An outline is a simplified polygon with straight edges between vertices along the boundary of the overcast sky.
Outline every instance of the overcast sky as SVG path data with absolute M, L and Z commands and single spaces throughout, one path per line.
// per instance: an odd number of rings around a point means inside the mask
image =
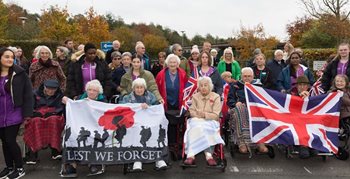
M 73 14 L 84 13 L 91 5 L 100 14 L 112 13 L 116 16 L 122 17 L 127 24 L 134 22 L 138 23 L 142 22 L 147 24 L 151 22 L 164 26 L 177 31 L 185 31 L 186 35 L 191 38 L 197 34 L 205 36 L 207 33 L 224 38 L 231 37 L 239 30 L 241 25 L 248 27 L 253 27 L 260 23 L 264 25 L 265 31 L 268 35 L 275 36 L 281 40 L 287 40 L 286 24 L 293 22 L 297 17 L 301 17 L 306 14 L 299 0 L 4 0 L 5 3 L 11 2 L 19 5 L 25 8 L 31 13 L 41 13 L 41 10 L 57 4 L 61 7 L 67 6 L 69 13 Z

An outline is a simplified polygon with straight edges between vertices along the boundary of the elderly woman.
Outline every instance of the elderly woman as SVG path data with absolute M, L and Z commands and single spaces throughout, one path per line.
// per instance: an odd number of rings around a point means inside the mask
M 283 58 L 283 51 L 279 49 L 274 52 L 274 59 L 270 60 L 267 64 L 266 66 L 271 70 L 271 74 L 273 86 L 274 91 L 275 90 L 277 89 L 276 86 L 277 79 L 281 71 L 286 67 L 286 63 L 284 59 Z
M 164 105 L 165 109 L 172 110 L 178 110 L 181 108 L 183 96 L 182 90 L 183 91 L 187 82 L 186 72 L 183 69 L 179 68 L 180 63 L 181 63 L 179 58 L 177 55 L 171 54 L 166 57 L 165 63 L 167 67 L 161 71 L 159 73 L 156 78 L 157 85 L 161 96 L 163 100 L 164 98 Z
M 88 82 L 85 86 L 85 92 L 81 95 L 76 98 L 80 100 L 85 99 L 94 100 L 102 102 L 108 102 L 103 94 L 103 88 L 101 84 L 98 80 L 95 79 Z M 66 163 L 63 168 L 60 174 L 62 178 L 63 177 L 78 177 L 76 169 L 77 166 L 76 163 Z M 99 175 L 105 172 L 105 166 L 103 165 L 90 165 L 89 168 L 90 172 L 88 176 Z M 62 99 L 62 103 L 66 104 L 69 98 L 65 95 Z
M 141 107 L 142 109 L 146 109 L 149 107 L 147 106 L 158 104 L 158 103 L 155 96 L 151 92 L 146 90 L 147 88 L 146 81 L 142 78 L 137 78 L 132 82 L 132 86 L 133 92 L 132 92 L 128 95 L 126 95 L 120 103 L 122 104 L 127 103 L 141 103 Z M 161 169 L 166 169 L 167 165 L 164 160 L 160 160 L 156 162 L 156 168 Z M 133 165 L 133 170 L 136 171 L 141 171 L 142 169 L 142 165 L 141 161 L 135 161 Z
M 65 92 L 66 86 L 66 77 L 61 67 L 57 61 L 52 60 L 53 56 L 51 50 L 46 46 L 40 46 L 40 47 L 37 52 L 36 57 L 38 61 L 33 63 L 30 67 L 29 70 L 29 77 L 31 80 L 33 87 L 34 90 L 37 90 L 44 81 L 51 79 L 57 80 L 58 81 L 60 85 L 60 89 Z
M 69 52 L 68 48 L 62 46 L 58 46 L 56 49 L 56 59 L 53 59 L 58 62 L 62 69 L 65 75 L 67 75 L 68 69 L 68 68 L 70 61 L 68 58 L 68 54 Z
M 235 133 L 234 134 L 234 138 L 238 141 L 239 152 L 244 153 L 248 153 L 248 145 L 251 143 L 249 123 L 247 106 L 246 105 L 246 101 L 244 89 L 244 83 L 256 84 L 260 85 L 261 83 L 257 82 L 254 78 L 254 73 L 251 67 L 246 67 L 242 69 L 242 79 L 234 83 L 230 84 L 229 94 L 228 95 L 227 104 L 230 109 L 231 116 L 233 117 L 232 121 Z M 268 153 L 268 148 L 263 144 L 258 144 L 258 151 L 262 153 Z
M 220 135 L 220 130 L 219 117 L 222 107 L 221 103 L 220 96 L 212 91 L 213 89 L 213 85 L 211 79 L 208 77 L 200 77 L 198 80 L 198 93 L 194 94 L 192 98 L 192 104 L 189 109 L 191 118 L 187 122 L 187 128 L 184 136 L 185 152 L 187 157 L 183 164 L 188 165 L 193 165 L 195 162 L 195 155 L 203 151 L 204 150 L 205 157 L 209 166 L 216 166 L 217 164 L 212 155 L 215 144 L 225 144 Z M 200 141 L 202 145 L 194 145 Z
M 255 65 L 252 68 L 254 72 L 254 75 L 255 79 L 259 79 L 262 84 L 264 88 L 272 89 L 274 86 L 272 77 L 272 73 L 270 69 L 266 66 L 266 59 L 264 54 L 260 53 L 256 55 L 254 61 L 255 61 Z
M 227 71 L 231 72 L 233 80 L 239 80 L 240 78 L 241 73 L 240 71 L 240 67 L 238 63 L 234 58 L 233 52 L 231 48 L 226 48 L 224 51 L 224 60 L 221 60 L 218 65 L 217 68 L 220 74 L 220 76 L 223 72 Z
M 121 63 L 122 65 L 117 68 L 113 71 L 112 72 L 112 80 L 115 86 L 116 90 L 114 93 L 115 94 L 120 94 L 121 90 L 121 89 L 120 85 L 122 76 L 126 73 L 130 71 L 131 67 L 131 63 L 132 55 L 130 52 L 124 52 L 121 57 L 122 59 Z
M 183 69 L 186 73 L 188 78 L 191 74 L 191 72 L 189 63 L 187 59 L 183 55 L 183 50 L 181 45 L 176 43 L 172 45 L 172 50 L 171 48 L 172 53 L 178 56 L 180 60 L 180 62 L 179 67 Z
M 131 93 L 132 91 L 132 83 L 135 79 L 140 78 L 141 78 L 145 79 L 147 86 L 147 90 L 151 91 L 156 97 L 158 102 L 163 103 L 163 99 L 158 90 L 157 85 L 153 76 L 152 73 L 146 70 L 142 69 L 141 65 L 142 63 L 140 58 L 136 56 L 134 56 L 132 60 L 132 67 L 130 71 L 126 73 L 122 76 L 120 84 L 121 94 L 123 96 Z
M 308 68 L 303 65 L 300 64 L 301 55 L 300 54 L 296 52 L 292 52 L 290 55 L 289 59 L 290 63 L 285 67 L 279 75 L 277 82 L 277 89 L 282 92 L 284 93 L 288 93 L 293 94 L 291 95 L 297 94 L 297 90 L 296 81 L 297 77 L 304 75 L 307 77 L 311 86 L 314 82 L 314 78 L 312 73 Z
M 122 61 L 121 53 L 118 51 L 116 51 L 112 53 L 111 56 L 111 63 L 108 64 L 109 69 L 112 71 L 113 71 L 121 65 L 121 59 Z
M 105 61 L 103 61 L 102 57 L 98 56 L 98 51 L 95 45 L 90 43 L 86 43 L 84 47 L 84 54 L 77 59 L 73 58 L 74 54 L 72 56 L 72 61 L 68 71 L 67 82 L 67 94 L 70 98 L 77 99 L 78 95 L 83 93 L 87 83 L 92 80 L 99 80 L 104 90 L 104 94 L 109 99 L 112 95 L 112 85 L 111 74 Z
M 197 69 L 198 69 L 199 76 L 205 76 L 210 77 L 212 81 L 214 84 L 213 92 L 217 93 L 217 94 L 221 95 L 223 91 L 223 85 L 220 74 L 219 73 L 217 69 L 209 65 L 212 63 L 212 59 L 210 53 L 205 51 L 203 51 L 199 56 L 199 65 Z

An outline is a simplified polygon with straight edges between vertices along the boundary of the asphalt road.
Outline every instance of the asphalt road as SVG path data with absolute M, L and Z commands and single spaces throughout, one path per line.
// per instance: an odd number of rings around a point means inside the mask
M 121 165 L 111 166 L 107 166 L 106 171 L 103 175 L 88 178 L 102 178 L 106 179 L 111 178 L 177 178 L 181 179 L 188 178 L 213 178 L 217 179 L 222 178 L 257 178 L 261 179 L 268 178 L 268 179 L 281 178 L 299 179 L 304 178 L 312 179 L 329 178 L 350 178 L 350 160 L 345 161 L 341 161 L 333 157 L 327 157 L 326 161 L 323 161 L 321 157 L 317 156 L 309 159 L 300 159 L 296 156 L 295 158 L 287 159 L 282 152 L 276 150 L 276 156 L 273 160 L 266 155 L 253 155 L 252 159 L 246 155 L 236 154 L 234 158 L 231 157 L 226 148 L 225 154 L 227 161 L 227 166 L 225 172 L 222 173 L 220 170 L 210 169 L 206 168 L 206 163 L 203 154 L 201 154 L 195 159 L 198 165 L 197 168 L 190 168 L 183 170 L 180 166 L 180 162 L 172 162 L 171 168 L 166 171 L 157 172 L 153 170 L 154 165 L 150 164 L 144 165 L 145 172 L 141 173 L 130 173 L 126 175 L 123 175 L 123 168 Z M 60 178 L 58 174 L 60 170 L 61 161 L 53 161 L 50 157 L 50 150 L 44 150 L 39 153 L 40 162 L 34 166 L 25 166 L 26 172 L 26 176 L 23 178 L 33 179 Z M 88 166 L 79 166 L 78 169 L 79 178 L 85 178 L 88 173 Z M 2 169 L 5 165 L 1 147 L 0 166 Z

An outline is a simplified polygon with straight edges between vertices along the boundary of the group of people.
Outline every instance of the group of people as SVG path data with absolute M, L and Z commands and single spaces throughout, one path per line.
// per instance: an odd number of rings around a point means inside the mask
M 146 52 L 145 46 L 141 41 L 137 42 L 133 53 L 120 51 L 120 41 L 114 41 L 112 49 L 105 54 L 93 44 L 89 43 L 80 46 L 78 51 L 73 50 L 73 40 L 67 40 L 64 46 L 56 47 L 56 58 L 47 46 L 39 46 L 33 51 L 34 56 L 32 60 L 24 60 L 21 48 L 0 48 L 1 61 L 0 94 L 0 119 L 0 134 L 6 166 L 0 173 L 0 178 L 19 178 L 25 174 L 20 148 L 15 140 L 22 122 L 26 128 L 30 128 L 31 120 L 63 115 L 64 111 L 64 105 L 69 98 L 75 100 L 86 98 L 103 102 L 107 102 L 118 94 L 118 103 L 140 103 L 142 109 L 147 109 L 149 105 L 164 104 L 165 111 L 172 110 L 180 111 L 183 104 L 184 92 L 187 83 L 190 78 L 197 77 L 197 93 L 192 96 L 192 104 L 189 109 L 189 117 L 184 138 L 186 158 L 183 164 L 190 165 L 195 164 L 195 155 L 204 151 L 208 165 L 215 166 L 216 162 L 213 156 L 213 146 L 224 143 L 220 136 L 220 115 L 227 107 L 239 126 L 250 119 L 243 113 L 247 110 L 244 92 L 244 85 L 248 83 L 259 85 L 265 88 L 303 97 L 309 96 L 308 90 L 315 80 L 310 69 L 303 64 L 302 54 L 300 50 L 289 51 L 275 50 L 274 58 L 267 63 L 265 55 L 261 51 L 257 51 L 248 67 L 241 68 L 231 47 L 224 49 L 222 57 L 217 57 L 217 51 L 211 48 L 210 42 L 204 42 L 202 50 L 196 45 L 192 47 L 191 54 L 188 59 L 183 56 L 183 50 L 180 44 L 173 44 L 169 56 L 164 51 L 158 54 L 159 61 L 153 64 Z M 322 86 L 325 91 L 333 91 L 340 90 L 344 92 L 341 114 L 341 118 L 348 118 L 350 115 L 348 106 L 350 105 L 349 80 L 350 73 L 349 62 L 349 44 L 340 44 L 338 48 L 338 54 L 325 69 L 321 78 Z M 35 164 L 37 159 L 37 153 L 45 143 L 38 144 L 29 140 L 26 144 L 28 149 L 27 164 Z M 247 144 L 251 143 L 248 131 L 240 131 L 237 135 L 239 151 L 243 153 L 248 152 Z M 61 177 L 72 177 L 77 176 L 76 163 L 67 163 L 61 173 Z M 49 142 L 52 152 L 52 160 L 61 158 L 62 147 Z M 90 165 L 90 175 L 100 174 L 104 172 L 104 165 Z M 168 143 L 177 142 L 174 134 L 178 128 L 169 125 L 168 132 Z M 266 153 L 268 149 L 265 144 L 257 144 L 259 152 Z M 156 161 L 156 168 L 166 168 L 166 161 Z M 135 162 L 133 166 L 134 170 L 142 170 L 142 162 Z M 206 140 L 206 145 L 194 146 L 198 139 Z M 303 158 L 307 158 L 310 153 L 302 151 Z M 57 127 L 57 133 L 62 132 L 63 127 Z M 60 126 L 64 125 L 64 121 L 54 125 Z M 286 50 L 290 45 L 286 44 Z

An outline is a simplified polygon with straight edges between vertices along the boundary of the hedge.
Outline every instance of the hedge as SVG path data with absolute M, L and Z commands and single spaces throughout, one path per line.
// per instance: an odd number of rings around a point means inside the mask
M 62 45 L 61 43 L 53 41 L 47 41 L 29 40 L 6 40 L 0 39 L 0 47 L 16 46 L 20 46 L 22 49 L 26 58 L 31 59 L 32 57 L 32 52 L 37 46 L 41 45 L 45 45 L 49 47 L 55 56 L 55 53 L 56 47 Z

